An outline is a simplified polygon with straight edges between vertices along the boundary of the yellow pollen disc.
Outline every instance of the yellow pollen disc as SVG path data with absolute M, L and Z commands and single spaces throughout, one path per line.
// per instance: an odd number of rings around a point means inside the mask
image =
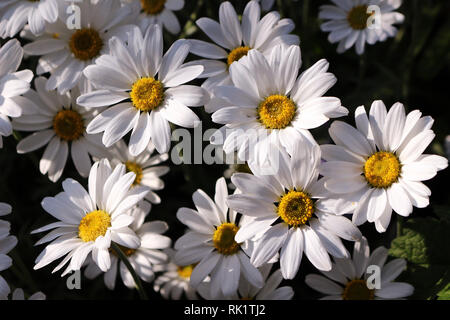
M 155 15 L 161 13 L 164 9 L 166 0 L 141 0 L 141 5 L 144 12 L 151 15 Z
M 300 191 L 291 190 L 283 196 L 282 196 L 278 206 L 277 212 L 278 214 L 284 222 L 293 227 L 296 227 L 300 225 L 304 225 L 312 216 L 314 212 L 314 204 L 311 198 L 305 193 Z
M 194 264 L 190 264 L 192 265 L 182 266 L 178 266 L 177 271 L 178 275 L 182 278 L 185 279 L 189 279 L 195 266 Z
M 73 110 L 62 110 L 57 113 L 53 119 L 53 128 L 57 136 L 64 140 L 69 141 L 73 141 L 79 139 L 83 135 L 84 129 L 84 124 L 82 116 L 77 112 Z
M 367 10 L 368 6 L 366 5 L 360 5 L 352 8 L 348 14 L 347 19 L 351 27 L 355 30 L 363 30 L 367 28 L 367 24 L 368 18 L 374 13 L 367 13 Z
M 234 223 L 224 223 L 218 227 L 215 232 L 213 236 L 213 243 L 218 252 L 224 255 L 231 255 L 237 253 L 240 247 L 240 245 L 234 240 L 235 236 L 239 229 Z
M 296 107 L 293 101 L 287 97 L 283 95 L 272 95 L 267 97 L 264 101 L 260 103 L 257 110 L 258 114 L 258 120 L 268 129 L 283 129 L 289 125 L 295 117 L 296 111 Z
M 94 241 L 100 236 L 104 236 L 107 230 L 111 225 L 111 218 L 109 214 L 102 210 L 97 210 L 86 214 L 82 219 L 79 225 L 79 229 L 78 234 L 81 239 L 85 242 Z
M 367 159 L 364 166 L 364 175 L 367 181 L 372 187 L 379 188 L 387 188 L 397 181 L 400 175 L 401 171 L 401 166 L 397 156 L 392 153 L 388 152 L 381 151 L 374 154 Z
M 343 300 L 373 300 L 374 298 L 374 290 L 368 288 L 365 280 L 351 280 L 351 281 L 347 283 L 343 293 L 342 296 Z
M 159 81 L 151 77 L 146 78 L 142 78 L 135 82 L 132 87 L 130 94 L 131 99 L 133 104 L 135 108 L 142 111 L 147 112 L 157 108 L 163 103 L 164 99 L 164 89 L 163 84 Z
M 240 60 L 244 55 L 245 57 L 250 49 L 250 47 L 246 46 L 241 46 L 243 47 L 238 47 L 232 50 L 228 55 L 227 59 L 227 63 L 228 67 L 234 62 Z
M 127 161 L 125 164 L 127 172 L 134 172 L 136 175 L 135 179 L 133 183 L 133 186 L 140 184 L 141 180 L 142 182 L 143 174 L 143 170 L 141 166 L 136 163 L 131 161 Z
M 83 28 L 85 29 L 80 29 L 74 32 L 69 42 L 69 48 L 76 58 L 83 61 L 90 60 L 98 56 L 100 52 L 103 47 L 103 42 L 96 30 L 89 28 Z

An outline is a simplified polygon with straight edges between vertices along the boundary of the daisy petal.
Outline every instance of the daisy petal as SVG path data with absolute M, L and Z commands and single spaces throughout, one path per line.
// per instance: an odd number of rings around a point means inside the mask
M 302 231 L 298 228 L 293 228 L 289 230 L 289 233 L 286 239 L 287 244 L 283 245 L 280 254 L 280 261 L 282 274 L 284 279 L 293 279 L 296 275 L 298 271 L 301 261 L 303 254 L 303 250 L 304 244 L 303 235 Z
M 334 282 L 322 276 L 313 274 L 310 274 L 305 277 L 305 283 L 309 286 L 315 290 L 325 294 L 334 295 L 339 295 L 343 293 L 343 288 Z
M 307 257 L 314 266 L 318 269 L 323 271 L 327 271 L 331 270 L 331 263 L 330 258 L 327 252 L 323 246 L 319 238 L 315 232 L 310 227 L 306 225 L 302 227 L 302 231 L 304 236 L 305 243 L 304 248 L 305 246 L 305 253 Z
M 195 267 L 192 272 L 190 279 L 190 285 L 194 287 L 195 288 L 197 288 L 200 283 L 205 279 L 216 266 L 219 260 L 220 256 L 220 255 L 214 252 L 212 252 L 212 253 L 204 257 Z
M 411 285 L 406 283 L 397 282 L 393 283 L 386 284 L 380 289 L 375 292 L 376 296 L 381 298 L 388 299 L 392 299 L 403 298 L 412 295 L 414 291 L 414 287 Z
M 262 265 L 271 259 L 278 251 L 284 244 L 288 233 L 288 226 L 283 223 L 279 223 L 269 229 L 262 237 L 251 257 L 251 262 L 254 266 L 258 267 Z

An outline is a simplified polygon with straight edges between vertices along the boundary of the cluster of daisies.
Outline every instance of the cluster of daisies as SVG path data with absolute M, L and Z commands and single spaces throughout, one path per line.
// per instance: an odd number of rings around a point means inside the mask
M 57 221 L 32 231 L 36 233 L 47 232 L 35 245 L 46 245 L 36 259 L 34 269 L 40 269 L 59 260 L 52 272 L 62 270 L 61 277 L 83 268 L 85 277 L 92 279 L 103 275 L 106 288 L 114 290 L 119 273 L 124 286 L 143 290 L 141 281 L 153 283 L 153 289 L 168 299 L 268 299 L 291 299 L 295 295 L 291 286 L 279 286 L 283 280 L 292 280 L 299 274 L 303 255 L 321 274 L 307 274 L 305 284 L 325 295 L 324 299 L 347 299 L 402 298 L 413 294 L 412 285 L 393 281 L 407 267 L 404 259 L 387 262 L 387 248 L 379 247 L 370 254 L 369 245 L 357 226 L 369 221 L 379 233 L 387 231 L 393 212 L 403 216 L 411 215 L 414 207 L 427 207 L 431 192 L 422 181 L 430 179 L 447 166 L 447 158 L 423 153 L 433 139 L 432 118 L 416 110 L 407 113 L 400 102 L 389 108 L 376 100 L 368 110 L 362 105 L 355 112 L 356 128 L 342 121 L 332 121 L 329 132 L 334 144 L 318 145 L 310 131 L 349 113 L 339 99 L 325 94 L 338 81 L 324 58 L 303 71 L 298 37 L 292 33 L 295 23 L 270 9 L 275 1 L 249 1 L 240 16 L 229 1 L 220 5 L 218 21 L 205 17 L 198 19 L 195 25 L 212 40 L 180 39 L 164 50 L 163 38 L 164 31 L 177 35 L 182 30 L 175 14 L 184 8 L 184 0 L 85 0 L 77 3 L 81 17 L 78 28 L 70 28 L 70 2 L 62 0 L 7 0 L 0 3 L 0 38 L 14 37 L 18 34 L 28 42 L 22 47 L 17 39 L 8 40 L 0 49 L 0 135 L 6 137 L 14 131 L 26 134 L 17 144 L 17 153 L 27 153 L 44 148 L 38 169 L 52 181 L 59 183 L 69 157 L 83 180 L 64 179 L 61 193 L 42 199 L 42 208 Z M 222 178 L 217 179 L 214 198 L 199 189 L 192 196 L 195 208 L 180 208 L 175 215 L 187 232 L 174 242 L 165 235 L 169 227 L 166 222 L 149 219 L 152 207 L 162 201 L 156 192 L 164 188 L 162 177 L 170 168 L 161 164 L 169 159 L 172 127 L 195 128 L 200 120 L 194 107 L 203 107 L 219 127 L 209 143 L 221 147 L 226 154 L 235 154 L 242 163 L 226 171 L 231 183 Z M 338 42 L 338 52 L 345 51 L 354 45 L 358 54 L 363 54 L 365 43 L 372 44 L 396 35 L 394 24 L 402 22 L 404 16 L 394 11 L 402 4 L 400 0 L 332 0 L 334 5 L 321 6 L 319 18 L 329 20 L 322 25 L 332 43 Z M 17 243 L 17 238 L 9 235 L 10 223 L 0 220 L 0 271 L 12 266 L 11 258 L 6 255 Z M 381 287 L 374 289 L 367 285 L 367 267 L 373 265 L 382 268 Z M 36 70 L 18 70 L 24 55 L 39 56 Z M 8 297 L 11 288 L 0 276 L 0 297 Z M 0 204 L 0 215 L 11 213 L 11 206 Z M 12 298 L 24 298 L 24 292 L 17 288 Z M 200 87 L 191 83 L 194 79 L 205 79 Z M 41 292 L 29 298 L 45 298 Z M 378 6 L 380 12 L 370 11 L 373 5 Z M 375 29 L 367 21 L 375 19 Z M 353 256 L 347 250 L 353 243 Z

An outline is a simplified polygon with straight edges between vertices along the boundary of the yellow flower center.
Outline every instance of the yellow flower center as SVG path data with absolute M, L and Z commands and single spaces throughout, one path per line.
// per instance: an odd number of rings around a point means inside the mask
M 107 230 L 111 225 L 111 218 L 109 214 L 102 210 L 95 210 L 85 215 L 80 222 L 78 230 L 78 234 L 81 239 L 85 242 L 94 241 L 100 236 L 104 236 Z
M 53 119 L 53 128 L 57 136 L 64 140 L 68 141 L 72 141 L 76 140 L 82 136 L 84 131 L 84 124 L 82 116 L 77 112 L 73 110 L 62 110 L 57 113 Z
M 356 30 L 362 30 L 367 28 L 367 22 L 369 18 L 373 13 L 367 13 L 367 10 L 368 6 L 366 5 L 360 5 L 352 8 L 348 14 L 347 19 L 351 27 L 352 28 Z
M 297 227 L 300 225 L 304 225 L 312 216 L 314 212 L 314 204 L 311 198 L 305 193 L 301 191 L 290 190 L 289 192 L 282 196 L 278 206 L 277 212 L 278 214 L 284 222 L 293 227 Z
M 71 51 L 77 59 L 84 61 L 93 59 L 99 55 L 101 50 L 103 47 L 103 42 L 99 35 L 97 31 L 91 28 L 83 28 L 85 29 L 80 29 L 74 32 L 69 42 L 69 46 Z
M 247 46 L 242 46 L 234 49 L 230 52 L 227 58 L 227 63 L 228 67 L 234 62 L 239 60 L 244 56 L 246 56 L 248 52 L 251 48 Z
M 239 229 L 234 223 L 224 223 L 218 227 L 215 232 L 213 236 L 213 243 L 218 252 L 224 255 L 231 255 L 237 253 L 240 247 L 240 245 L 234 240 L 235 236 Z
M 166 0 L 141 0 L 141 5 L 144 12 L 151 15 L 155 15 L 161 13 L 164 9 Z
M 366 282 L 365 280 L 351 280 L 351 281 L 347 283 L 343 293 L 342 296 L 343 300 L 373 300 L 374 298 L 374 290 L 367 287 Z
M 178 274 L 181 278 L 186 279 L 190 279 L 190 277 L 195 266 L 194 264 L 190 264 L 192 265 L 182 266 L 178 266 L 177 271 Z
M 141 166 L 136 163 L 131 161 L 127 161 L 125 164 L 127 172 L 134 172 L 136 175 L 135 179 L 132 186 L 139 185 L 142 180 L 143 176 L 143 170 Z
M 377 188 L 387 188 L 397 181 L 401 173 L 401 166 L 397 156 L 390 152 L 381 151 L 374 154 L 367 159 L 364 166 L 364 175 L 367 181 L 372 187 Z
M 146 78 L 142 78 L 135 82 L 132 87 L 130 94 L 132 102 L 135 108 L 142 111 L 147 112 L 157 108 L 163 103 L 164 99 L 164 91 L 163 84 L 159 81 L 151 77 Z
M 257 110 L 258 114 L 258 120 L 268 129 L 283 129 L 291 123 L 295 116 L 296 112 L 296 108 L 295 104 L 292 100 L 287 97 L 283 95 L 272 95 L 267 97 L 264 101 L 260 103 Z

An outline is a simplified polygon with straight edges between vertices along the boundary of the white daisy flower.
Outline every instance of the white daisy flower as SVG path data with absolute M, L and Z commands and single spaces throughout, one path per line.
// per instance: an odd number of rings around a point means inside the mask
M 427 186 L 421 182 L 433 178 L 439 170 L 446 168 L 449 161 L 443 157 L 435 155 L 422 154 L 435 136 L 431 128 L 434 120 L 429 116 L 421 117 L 422 113 L 417 109 L 406 115 L 404 107 L 401 103 L 394 104 L 388 113 L 383 101 L 376 101 L 372 104 L 368 117 L 363 106 L 358 107 L 355 112 L 356 128 L 337 120 L 330 126 L 329 133 L 336 145 L 321 145 L 322 155 L 326 162 L 321 166 L 320 173 L 324 176 L 326 189 L 335 194 L 339 201 L 330 200 L 329 204 L 338 214 L 353 213 L 353 222 L 358 226 L 366 221 L 374 222 L 378 232 L 385 232 L 391 219 L 392 210 L 403 216 L 409 216 L 413 210 L 413 206 L 421 208 L 428 206 L 431 192 Z
M 219 300 L 291 300 L 294 295 L 293 287 L 287 286 L 279 287 L 279 286 L 283 279 L 280 269 L 278 269 L 271 274 L 270 274 L 273 264 L 267 263 L 257 269 L 263 274 L 264 286 L 261 288 L 257 288 L 244 279 L 239 284 L 238 293 L 228 297 L 223 296 L 217 299 Z M 209 295 L 211 282 L 209 281 L 203 281 L 199 287 L 198 292 L 205 300 L 216 300 Z
M 237 213 L 227 207 L 226 200 L 228 192 L 224 177 L 216 181 L 216 190 L 214 201 L 202 190 L 197 190 L 193 195 L 193 200 L 197 210 L 185 208 L 180 208 L 177 213 L 177 218 L 191 230 L 177 240 L 175 244 L 176 253 L 175 260 L 177 265 L 185 266 L 198 263 L 193 269 L 190 278 L 190 285 L 195 288 L 210 274 L 211 280 L 211 297 L 217 297 L 221 295 L 228 296 L 235 293 L 242 278 L 246 278 L 251 284 L 257 287 L 262 287 L 263 281 L 261 274 L 251 263 L 244 250 L 246 246 L 241 242 L 236 242 L 234 238 L 239 229 L 245 227 L 245 219 L 237 219 Z
M 140 14 L 137 23 L 140 26 L 141 30 L 147 30 L 148 27 L 153 24 L 158 24 L 162 29 L 163 27 L 173 34 L 177 34 L 180 32 L 181 28 L 179 21 L 174 12 L 183 9 L 185 2 L 184 0 L 121 0 L 125 3 L 131 3 Z
M 242 242 L 252 238 L 258 233 L 265 230 L 263 235 L 256 244 L 251 256 L 252 265 L 259 267 L 266 263 L 280 250 L 280 263 L 282 275 L 286 279 L 292 279 L 296 276 L 304 252 L 312 264 L 319 270 L 331 270 L 331 262 L 328 253 L 336 257 L 347 257 L 348 253 L 340 238 L 352 241 L 359 240 L 362 236 L 359 230 L 351 221 L 344 217 L 335 215 L 333 211 L 322 205 L 322 200 L 328 196 L 328 192 L 324 189 L 322 180 L 318 180 L 318 166 L 320 162 L 320 150 L 318 146 L 312 146 L 306 143 L 295 143 L 291 159 L 283 149 L 279 149 L 275 144 L 270 147 L 277 151 L 278 160 L 271 158 L 271 164 L 278 163 L 278 173 L 273 175 L 261 175 L 258 169 L 250 164 L 253 174 L 238 173 L 232 176 L 232 181 L 242 193 L 229 196 L 227 202 L 230 207 L 240 213 L 253 217 L 251 222 L 239 229 L 234 241 Z
M 41 55 L 36 71 L 38 75 L 48 72 L 51 74 L 46 86 L 47 91 L 57 89 L 60 93 L 64 93 L 79 84 L 84 88 L 88 87 L 86 80 L 82 75 L 84 69 L 91 64 L 101 55 L 109 52 L 109 39 L 116 35 L 122 35 L 132 26 L 124 25 L 130 18 L 131 9 L 129 5 L 121 7 L 120 1 L 100 0 L 86 0 L 76 4 L 80 7 L 81 19 L 81 29 L 70 29 L 67 23 L 69 17 L 66 11 L 66 6 L 61 6 L 57 21 L 51 24 L 47 24 L 43 35 L 35 39 L 24 47 L 25 52 L 30 55 Z
M 0 220 L 0 272 L 5 270 L 9 268 L 12 264 L 12 260 L 7 254 L 16 246 L 17 242 L 17 238 L 10 235 L 10 224 L 8 221 Z M 10 289 L 5 279 L 0 275 L 0 298 L 5 297 L 10 293 Z M 12 210 L 11 206 L 5 203 L 0 203 L 0 216 L 8 215 Z
M 370 254 L 370 249 L 364 236 L 360 241 L 354 244 L 353 258 L 341 259 L 335 259 L 331 271 L 321 273 L 326 277 L 320 275 L 312 274 L 307 275 L 305 279 L 306 284 L 315 290 L 327 295 L 321 300 L 370 300 L 401 299 L 411 295 L 415 289 L 410 284 L 401 282 L 393 282 L 406 268 L 406 259 L 395 259 L 385 264 L 388 254 L 388 250 L 384 247 L 379 247 Z M 368 284 L 368 279 L 374 272 L 367 273 L 368 266 L 379 266 L 381 278 L 379 285 L 379 289 L 372 287 L 373 281 L 369 280 L 369 287 Z
M 13 120 L 12 125 L 15 130 L 34 132 L 20 141 L 17 146 L 17 152 L 21 154 L 30 152 L 47 145 L 40 161 L 40 172 L 48 175 L 50 180 L 54 182 L 60 178 L 65 167 L 70 149 L 71 158 L 77 170 L 82 177 L 88 177 L 92 164 L 89 154 L 99 154 L 103 147 L 99 136 L 88 135 L 85 128 L 98 112 L 81 107 L 76 104 L 76 99 L 79 95 L 78 86 L 65 94 L 58 94 L 56 90 L 52 91 L 46 91 L 47 78 L 39 77 L 35 79 L 36 91 L 31 90 L 23 95 L 31 101 L 27 106 L 30 111 L 20 117 Z
M 31 32 L 35 35 L 39 35 L 44 31 L 46 23 L 53 23 L 57 20 L 58 14 L 58 0 L 5 0 L 0 3 L 0 37 L 2 38 L 13 37 L 24 28 L 25 24 L 28 23 Z
M 379 41 L 384 41 L 389 37 L 394 37 L 398 30 L 392 25 L 402 23 L 404 19 L 404 15 L 394 11 L 401 6 L 403 0 L 331 0 L 336 5 L 324 5 L 320 7 L 319 18 L 329 20 L 321 25 L 321 30 L 325 32 L 330 32 L 328 39 L 331 43 L 339 42 L 337 52 L 342 53 L 355 45 L 356 52 L 360 55 L 364 52 L 365 42 L 371 45 Z M 374 6 L 380 11 L 374 11 L 370 6 Z
M 2 137 L 11 135 L 12 131 L 12 126 L 9 117 L 14 118 L 20 117 L 24 111 L 24 106 L 30 103 L 27 98 L 20 96 L 29 90 L 31 81 L 33 77 L 33 73 L 29 70 L 16 71 L 21 63 L 23 55 L 23 50 L 18 40 L 14 39 L 11 39 L 0 48 L 0 149 L 3 145 Z
M 182 266 L 175 264 L 175 250 L 171 249 L 167 249 L 166 251 L 170 259 L 169 263 L 155 266 L 154 271 L 157 272 L 162 272 L 162 274 L 156 278 L 153 287 L 155 291 L 160 293 L 164 299 L 180 300 L 183 294 L 183 292 L 188 300 L 197 300 L 198 298 L 196 291 L 197 290 L 190 285 L 190 279 L 193 269 L 197 264 L 193 264 Z
M 111 261 L 109 249 L 112 241 L 124 247 L 136 249 L 141 245 L 140 239 L 130 227 L 134 220 L 132 216 L 128 215 L 127 211 L 143 199 L 149 188 L 144 187 L 137 187 L 130 189 L 136 175 L 132 172 L 126 173 L 125 165 L 118 165 L 113 170 L 106 158 L 94 164 L 89 175 L 89 193 L 76 181 L 72 179 L 65 179 L 62 184 L 64 191 L 53 197 L 45 197 L 41 204 L 45 210 L 59 220 L 59 221 L 40 228 L 31 232 L 36 233 L 54 229 L 35 244 L 37 245 L 52 241 L 41 253 L 36 260 L 35 270 L 42 268 L 60 257 L 65 256 L 61 263 L 52 271 L 55 272 L 71 261 L 62 276 L 73 270 L 79 270 L 88 255 L 92 252 L 92 258 L 101 270 L 105 272 L 111 267 Z
M 137 248 L 131 248 L 120 246 L 119 247 L 126 256 L 139 278 L 146 282 L 152 282 L 154 278 L 154 265 L 162 264 L 167 262 L 169 256 L 160 250 L 170 247 L 171 243 L 171 239 L 161 234 L 168 230 L 168 224 L 162 221 L 143 222 L 151 209 L 151 204 L 144 201 L 139 204 L 127 213 L 134 218 L 134 222 L 128 227 L 136 233 L 140 240 L 140 246 Z M 110 290 L 114 290 L 118 271 L 120 274 L 124 285 L 131 289 L 137 286 L 131 274 L 124 263 L 112 251 L 111 262 L 111 267 L 104 275 L 104 280 L 105 284 Z M 87 278 L 92 279 L 103 273 L 92 260 L 84 272 Z
M 25 298 L 25 294 L 22 288 L 16 288 L 13 292 L 11 298 L 11 300 L 46 300 L 46 296 L 45 294 L 41 292 L 37 292 L 27 298 Z M 8 297 L 6 296 L 4 297 L 0 297 L 0 299 L 8 300 Z
M 267 14 L 260 20 L 260 5 L 255 1 L 251 1 L 247 4 L 243 14 L 241 24 L 235 9 L 229 1 L 221 3 L 219 11 L 219 23 L 209 18 L 204 17 L 197 20 L 195 24 L 216 44 L 212 44 L 201 40 L 189 40 L 191 44 L 191 52 L 206 59 L 196 61 L 193 63 L 204 65 L 204 71 L 201 78 L 209 78 L 201 85 L 206 89 L 211 90 L 218 85 L 232 85 L 229 69 L 232 64 L 248 54 L 249 50 L 254 49 L 266 54 L 275 46 L 278 44 L 290 45 L 299 44 L 299 39 L 297 35 L 288 34 L 296 27 L 291 19 L 280 19 L 280 14 L 274 11 Z
M 128 40 L 126 44 L 118 38 L 113 37 L 110 41 L 111 55 L 105 55 L 98 58 L 95 65 L 87 67 L 84 73 L 88 79 L 92 81 L 97 90 L 79 97 L 77 101 L 80 105 L 88 107 L 99 107 L 117 105 L 110 107 L 95 118 L 87 127 L 87 132 L 91 134 L 104 132 L 102 141 L 106 147 L 110 147 L 132 130 L 129 145 L 130 154 L 136 156 L 145 150 L 151 139 L 160 154 L 169 151 L 171 139 L 171 131 L 169 122 L 184 127 L 192 128 L 200 121 L 198 117 L 188 106 L 203 106 L 208 98 L 207 92 L 199 87 L 184 84 L 196 78 L 203 71 L 203 67 L 194 65 L 186 66 L 183 62 L 188 54 L 190 46 L 186 40 L 179 40 L 174 43 L 164 56 L 162 32 L 158 25 L 152 25 L 147 30 L 144 36 L 136 26 L 128 34 Z
M 113 165 L 116 165 L 120 163 L 125 164 L 126 168 L 128 172 L 133 171 L 136 175 L 136 177 L 133 186 L 138 186 L 140 185 L 149 187 L 151 189 L 145 197 L 145 199 L 154 204 L 159 204 L 161 201 L 160 197 L 153 191 L 163 190 L 164 186 L 164 181 L 159 178 L 169 172 L 170 168 L 167 166 L 157 166 L 162 162 L 168 160 L 169 156 L 167 153 L 162 154 L 152 155 L 155 150 L 154 144 L 150 141 L 150 142 L 144 152 L 136 156 L 131 155 L 126 144 L 123 140 L 119 140 L 112 148 L 107 156 Z
M 327 72 L 329 64 L 326 60 L 322 59 L 297 77 L 301 62 L 300 48 L 296 45 L 288 47 L 279 45 L 272 50 L 268 58 L 256 50 L 249 51 L 248 55 L 230 66 L 230 73 L 234 86 L 219 86 L 214 91 L 215 96 L 228 103 L 223 105 L 212 115 L 212 119 L 215 123 L 224 124 L 210 139 L 212 144 L 223 144 L 223 149 L 227 155 L 237 149 L 240 160 L 259 161 L 258 157 L 270 153 L 269 143 L 273 143 L 284 146 L 288 150 L 292 150 L 292 144 L 303 136 L 307 138 L 312 144 L 317 144 L 308 130 L 321 126 L 331 118 L 339 117 L 347 114 L 348 110 L 341 105 L 340 99 L 333 97 L 323 97 L 326 91 L 336 83 L 336 77 L 331 73 Z

